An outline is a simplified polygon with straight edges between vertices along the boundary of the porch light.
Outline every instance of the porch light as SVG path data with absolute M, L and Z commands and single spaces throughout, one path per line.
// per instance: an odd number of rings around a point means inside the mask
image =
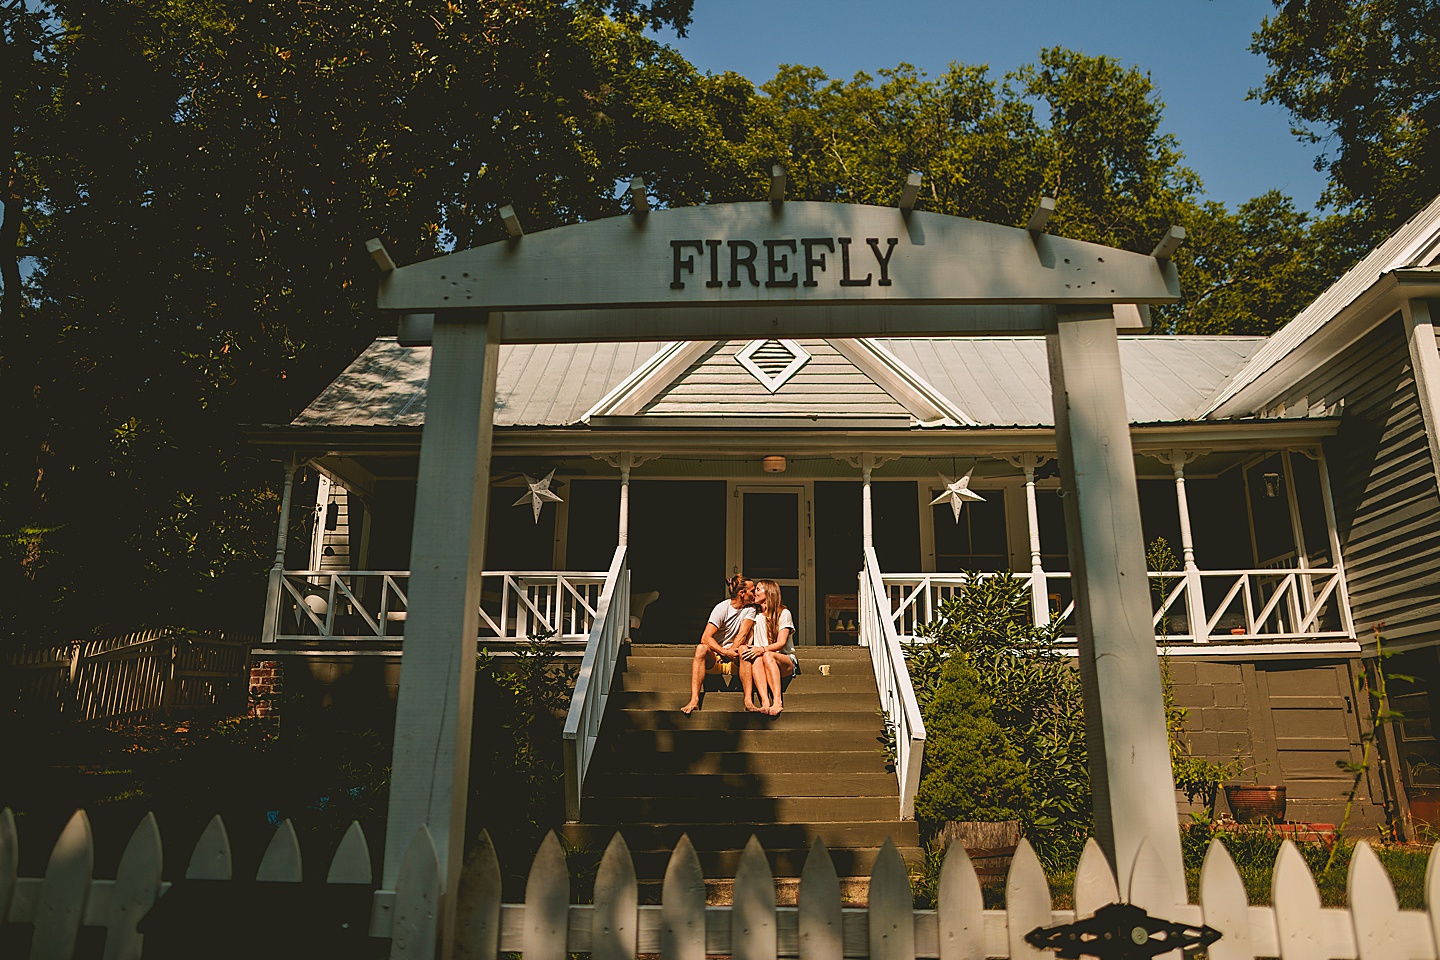
M 768 473 L 781 473 L 785 472 L 787 466 L 785 456 L 773 455 L 764 457 L 762 461 L 763 470 Z
M 1267 499 L 1275 499 L 1280 496 L 1281 478 L 1279 473 L 1270 472 L 1263 474 L 1263 496 Z

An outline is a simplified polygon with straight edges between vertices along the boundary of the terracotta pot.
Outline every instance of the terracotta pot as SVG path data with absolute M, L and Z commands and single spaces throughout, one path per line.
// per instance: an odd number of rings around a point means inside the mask
M 1286 810 L 1286 790 L 1285 786 L 1259 785 L 1228 785 L 1224 787 L 1228 804 L 1235 819 L 1238 823 L 1283 822 Z

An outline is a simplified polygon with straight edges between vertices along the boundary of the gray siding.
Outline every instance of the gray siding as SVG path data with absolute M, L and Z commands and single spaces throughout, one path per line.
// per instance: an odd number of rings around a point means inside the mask
M 643 414 L 672 415 L 754 416 L 889 417 L 908 416 L 908 410 L 822 339 L 806 339 L 797 341 L 812 358 L 773 395 L 735 358 L 749 341 L 730 341 L 719 345 L 688 368 L 677 380 L 646 407 Z
M 1398 315 L 1382 323 L 1331 363 L 1302 380 L 1281 401 L 1287 405 L 1344 404 L 1340 431 L 1325 447 L 1335 497 L 1337 519 L 1357 633 L 1366 636 L 1374 624 L 1384 621 L 1384 636 L 1391 641 L 1440 634 L 1440 499 L 1401 319 Z

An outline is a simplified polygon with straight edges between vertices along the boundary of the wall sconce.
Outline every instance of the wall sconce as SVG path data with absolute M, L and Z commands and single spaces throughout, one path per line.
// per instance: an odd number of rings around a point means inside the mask
M 1269 472 L 1262 475 L 1263 485 L 1263 496 L 1267 499 L 1274 499 L 1279 498 L 1281 487 L 1281 475 L 1278 473 Z
M 763 470 L 767 473 L 781 473 L 785 472 L 787 466 L 785 456 L 773 455 L 764 457 L 762 461 Z

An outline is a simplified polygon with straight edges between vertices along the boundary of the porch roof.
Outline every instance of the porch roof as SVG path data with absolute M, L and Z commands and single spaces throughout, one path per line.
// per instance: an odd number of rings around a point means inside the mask
M 936 337 L 873 340 L 868 343 L 894 359 L 894 368 L 913 378 L 913 385 L 963 413 L 968 427 L 1044 427 L 1053 425 L 1045 342 L 1040 338 Z M 584 424 L 588 412 L 664 348 L 656 343 L 587 343 L 579 344 L 518 344 L 502 346 L 495 418 L 496 427 L 563 427 Z M 1263 337 L 1135 337 L 1119 338 L 1127 404 L 1132 423 L 1179 423 L 1196 419 L 1209 396 L 1259 351 Z M 289 425 L 320 430 L 339 428 L 418 427 L 423 425 L 430 347 L 400 345 L 394 337 L 378 338 Z M 712 364 L 669 371 L 670 383 L 657 385 L 657 393 L 681 383 L 693 372 L 716 397 L 743 388 L 752 377 L 741 364 Z M 839 417 L 858 417 L 898 425 L 895 382 L 875 384 L 869 400 L 834 413 Z M 836 363 L 834 375 L 847 377 L 846 389 L 853 398 L 860 395 L 851 382 L 862 371 Z M 672 422 L 655 409 L 626 419 L 631 427 L 638 421 Z M 787 410 L 784 386 L 770 400 L 778 414 Z M 705 417 L 692 407 L 686 411 L 686 427 Z M 814 390 L 815 386 L 797 381 L 795 390 Z M 735 384 L 716 380 L 717 369 Z M 719 425 L 725 412 L 717 408 L 714 417 Z

